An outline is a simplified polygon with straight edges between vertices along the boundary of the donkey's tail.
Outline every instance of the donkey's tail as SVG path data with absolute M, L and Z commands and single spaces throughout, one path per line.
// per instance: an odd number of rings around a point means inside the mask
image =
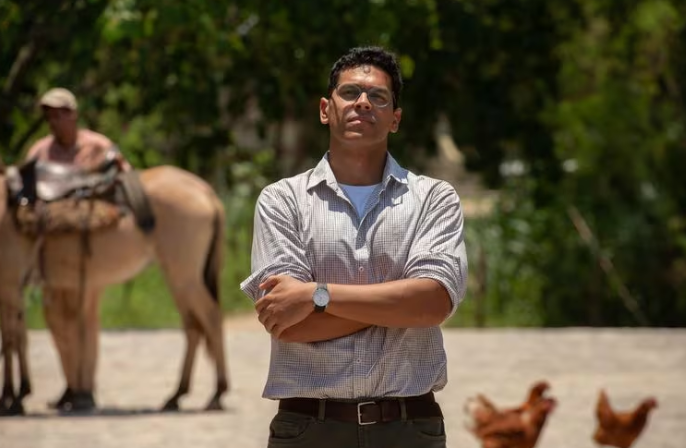
M 225 224 L 224 207 L 218 200 L 214 200 L 217 204 L 213 221 L 213 234 L 208 251 L 203 273 L 203 277 L 205 285 L 214 301 L 220 303 L 220 290 L 219 286 L 224 256 L 224 238 Z

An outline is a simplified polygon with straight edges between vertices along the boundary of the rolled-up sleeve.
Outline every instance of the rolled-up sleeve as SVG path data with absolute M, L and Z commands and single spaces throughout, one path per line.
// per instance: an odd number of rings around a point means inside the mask
M 447 318 L 453 315 L 465 295 L 466 291 L 468 269 L 466 249 L 463 230 L 464 220 L 459 198 L 453 187 L 446 182 L 439 182 L 429 196 L 429 203 L 422 218 L 417 226 L 414 240 L 410 250 L 404 272 L 404 278 L 431 278 L 443 285 L 449 294 L 452 304 L 451 311 Z
M 284 182 L 278 182 L 263 189 L 256 203 L 254 218 L 254 226 L 251 257 L 251 275 L 240 284 L 240 289 L 254 301 L 260 299 L 261 293 L 258 287 L 261 282 L 271 275 L 288 275 L 304 282 L 312 282 L 312 269 L 307 264 L 299 228 L 297 209 L 294 196 L 288 187 Z

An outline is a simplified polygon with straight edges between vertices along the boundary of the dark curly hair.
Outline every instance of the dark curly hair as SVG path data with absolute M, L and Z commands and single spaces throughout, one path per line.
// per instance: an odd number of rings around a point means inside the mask
M 393 108 L 397 108 L 400 101 L 400 97 L 403 83 L 399 67 L 395 55 L 380 47 L 374 46 L 369 46 L 365 47 L 356 47 L 351 49 L 336 61 L 331 70 L 329 78 L 328 94 L 331 95 L 336 87 L 341 72 L 350 69 L 365 65 L 371 65 L 387 73 L 392 78 Z

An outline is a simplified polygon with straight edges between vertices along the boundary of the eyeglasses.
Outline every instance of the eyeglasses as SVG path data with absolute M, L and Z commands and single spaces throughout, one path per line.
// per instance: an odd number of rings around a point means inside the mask
M 388 89 L 377 87 L 363 88 L 362 86 L 355 84 L 341 84 L 334 88 L 339 97 L 346 101 L 353 102 L 357 101 L 363 92 L 365 92 L 370 103 L 375 106 L 381 108 L 388 106 L 394 99 L 393 94 Z

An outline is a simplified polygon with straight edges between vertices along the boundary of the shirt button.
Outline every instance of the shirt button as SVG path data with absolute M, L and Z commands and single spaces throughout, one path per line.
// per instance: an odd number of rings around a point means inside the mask
M 363 272 L 364 271 L 364 267 L 360 266 L 358 270 L 360 271 L 358 272 Z

